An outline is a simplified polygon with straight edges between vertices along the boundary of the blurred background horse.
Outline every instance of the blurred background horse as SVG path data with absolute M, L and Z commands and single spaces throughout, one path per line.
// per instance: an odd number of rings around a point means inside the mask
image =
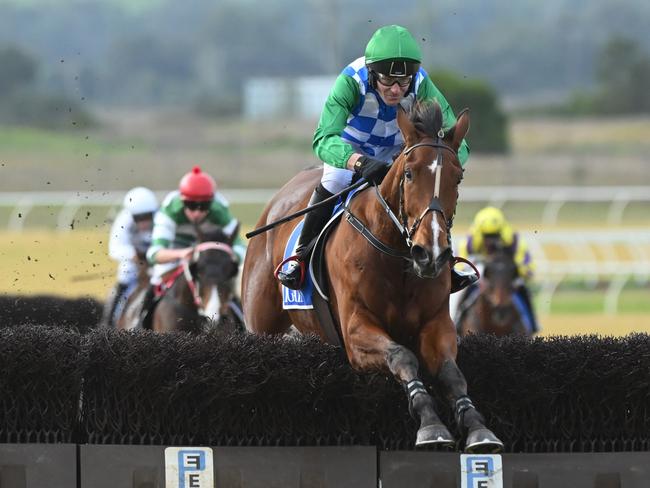
M 238 271 L 238 260 L 231 246 L 232 242 L 221 230 L 207 234 L 200 233 L 200 243 L 196 245 L 194 253 L 190 259 L 182 261 L 178 266 L 163 277 L 163 284 L 160 289 L 161 293 L 152 315 L 151 328 L 157 332 L 170 332 L 175 331 L 200 332 L 214 327 L 225 332 L 243 331 L 243 316 L 239 299 L 235 291 L 235 281 Z M 141 306 L 134 297 L 133 307 L 127 308 L 125 320 L 121 325 L 125 328 L 132 328 L 138 321 L 141 311 Z
M 473 288 L 467 290 L 466 297 L 460 307 L 459 317 L 457 324 L 459 335 L 463 336 L 473 333 L 486 333 L 498 336 L 513 335 L 530 335 L 530 327 L 526 326 L 520 303 L 516 293 L 516 285 L 518 277 L 517 267 L 512 255 L 503 248 L 499 248 L 489 255 L 484 264 L 484 268 L 481 279 Z

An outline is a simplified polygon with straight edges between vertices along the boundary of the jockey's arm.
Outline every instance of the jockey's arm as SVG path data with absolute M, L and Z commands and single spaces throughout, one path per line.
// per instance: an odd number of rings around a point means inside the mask
M 341 138 L 341 134 L 346 126 L 348 117 L 359 100 L 360 90 L 356 80 L 342 73 L 336 80 L 333 88 L 325 102 L 316 131 L 314 135 L 312 145 L 314 152 L 319 159 L 325 163 L 338 168 L 346 168 L 352 170 L 355 162 L 362 155 L 355 152 L 354 148 Z
M 154 256 L 154 260 L 156 264 L 162 264 L 190 258 L 194 250 L 194 247 L 187 247 L 185 248 L 179 248 L 175 249 L 167 248 L 162 248 L 157 251 Z
M 130 228 L 133 224 L 132 217 L 128 211 L 122 210 L 117 215 L 111 227 L 109 241 L 109 255 L 113 260 L 120 261 L 133 259 L 136 255 L 135 249 L 130 239 Z
M 535 267 L 532 257 L 527 244 L 520 235 L 514 258 L 514 260 L 517 266 L 519 277 L 523 279 L 526 283 L 531 281 L 534 275 Z
M 472 262 L 478 269 L 481 275 L 482 275 L 484 268 L 484 256 L 473 248 L 472 239 L 472 235 L 467 235 L 458 242 L 456 253 L 457 256 L 468 260 Z
M 440 106 L 443 114 L 443 128 L 448 129 L 455 125 L 456 118 L 451 107 L 441 92 L 427 75 L 419 86 L 417 94 L 418 100 L 436 100 Z M 469 157 L 470 150 L 466 140 L 464 138 L 458 152 L 458 157 L 462 167 L 464 167 Z
M 163 206 L 154 216 L 154 223 L 152 233 L 152 241 L 146 253 L 147 260 L 150 265 L 161 264 L 181 259 L 187 255 L 187 250 L 191 250 L 191 247 L 179 248 L 173 248 L 173 243 L 176 235 L 177 225 L 168 208 L 172 199 L 169 195 L 163 204 Z

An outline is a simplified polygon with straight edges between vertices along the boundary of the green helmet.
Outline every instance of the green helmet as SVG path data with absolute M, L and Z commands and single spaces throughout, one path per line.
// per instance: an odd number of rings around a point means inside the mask
M 406 28 L 396 25 L 383 26 L 375 32 L 366 46 L 365 61 L 369 70 L 389 76 L 410 76 L 415 74 L 419 69 L 422 57 L 420 48 L 417 42 Z

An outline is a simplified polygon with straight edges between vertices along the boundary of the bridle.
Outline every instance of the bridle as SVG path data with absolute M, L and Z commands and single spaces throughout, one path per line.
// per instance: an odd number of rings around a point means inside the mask
M 183 272 L 188 286 L 193 296 L 194 303 L 199 311 L 203 310 L 204 306 L 200 293 L 200 284 L 199 280 L 195 278 L 190 268 L 190 266 L 198 261 L 201 252 L 212 249 L 213 250 L 219 250 L 225 252 L 234 260 L 236 260 L 236 256 L 231 246 L 224 243 L 208 241 L 198 244 L 194 249 L 191 260 L 184 260 L 182 264 Z
M 396 250 L 385 244 L 370 232 L 360 219 L 353 214 L 347 204 L 345 208 L 345 216 L 347 221 L 359 232 L 377 249 L 386 254 L 411 261 L 411 250 L 413 246 L 412 238 L 425 216 L 430 212 L 438 212 L 443 218 L 446 223 L 448 240 L 450 239 L 450 231 L 453 224 L 453 218 L 446 217 L 440 202 L 440 187 L 442 164 L 442 152 L 446 150 L 455 155 L 458 154 L 451 147 L 442 141 L 444 134 L 441 129 L 433 142 L 421 142 L 407 148 L 403 152 L 403 156 L 407 156 L 415 149 L 421 147 L 432 147 L 437 149 L 435 162 L 435 185 L 433 195 L 429 204 L 414 221 L 410 228 L 405 210 L 404 195 L 404 174 L 400 177 L 399 210 L 397 216 L 380 192 L 378 186 L 375 185 L 375 195 L 382 206 L 404 240 L 408 250 L 404 251 Z
M 440 203 L 440 188 L 442 164 L 442 151 L 446 150 L 455 155 L 458 154 L 449 146 L 440 140 L 445 135 L 441 130 L 437 135 L 436 139 L 433 143 L 423 142 L 415 144 L 404 151 L 404 155 L 407 156 L 415 149 L 419 147 L 432 147 L 437 149 L 436 158 L 433 162 L 435 165 L 435 184 L 433 196 L 428 206 L 414 221 L 411 227 L 408 229 L 408 218 L 404 209 L 404 173 L 400 179 L 399 212 L 403 225 L 402 229 L 408 246 L 412 248 L 412 238 L 425 216 L 430 212 L 438 212 L 442 217 L 446 224 L 447 235 L 450 236 L 450 231 L 453 224 L 453 218 L 447 219 Z

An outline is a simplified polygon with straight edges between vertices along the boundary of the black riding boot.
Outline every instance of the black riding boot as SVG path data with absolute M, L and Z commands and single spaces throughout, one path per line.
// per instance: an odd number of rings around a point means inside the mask
M 124 299 L 128 285 L 123 283 L 117 283 L 111 292 L 104 307 L 100 324 L 103 327 L 115 327 L 115 312 L 120 301 Z
M 153 312 L 155 305 L 155 301 L 154 299 L 155 295 L 154 288 L 151 284 L 147 289 L 144 296 L 142 305 L 138 327 L 142 329 L 151 329 L 151 323 Z
M 327 221 L 331 217 L 335 201 L 333 201 L 306 214 L 301 232 L 296 249 L 296 258 L 288 262 L 285 270 L 279 270 L 277 274 L 278 280 L 287 288 L 298 290 L 303 286 L 305 271 L 305 261 L 312 242 L 318 235 Z M 308 204 L 311 206 L 320 202 L 333 195 L 320 184 L 315 189 Z
M 479 278 L 477 274 L 473 271 L 469 272 L 462 272 L 455 270 L 452 266 L 451 271 L 451 292 L 452 294 L 462 290 L 471 285 L 477 282 Z

